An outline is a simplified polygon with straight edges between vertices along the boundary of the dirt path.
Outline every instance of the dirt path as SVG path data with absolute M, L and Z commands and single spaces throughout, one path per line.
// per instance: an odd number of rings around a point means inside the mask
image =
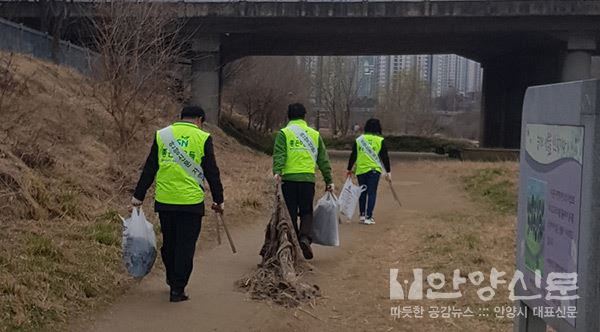
M 244 294 L 234 290 L 233 282 L 252 269 L 258 261 L 257 253 L 262 243 L 263 229 L 268 220 L 262 220 L 252 226 L 232 230 L 240 253 L 231 255 L 227 244 L 210 250 L 198 250 L 195 270 L 188 289 L 192 301 L 170 305 L 162 273 L 156 273 L 129 292 L 116 304 L 86 325 L 92 331 L 262 331 L 303 330 L 408 331 L 427 331 L 417 321 L 400 323 L 390 318 L 390 306 L 397 305 L 388 300 L 389 268 L 397 268 L 409 270 L 417 266 L 402 266 L 414 263 L 409 256 L 420 244 L 415 232 L 422 231 L 421 220 L 432 214 L 459 211 L 468 203 L 463 193 L 446 179 L 432 171 L 425 162 L 398 165 L 394 167 L 394 183 L 403 200 L 404 207 L 398 210 L 384 182 L 380 187 L 378 203 L 375 215 L 376 226 L 366 226 L 355 223 L 341 225 L 341 248 L 315 247 L 314 272 L 308 276 L 309 280 L 319 285 L 324 295 L 315 308 L 305 308 L 319 318 L 313 317 L 300 310 L 294 309 L 287 310 L 267 304 L 249 301 Z M 454 324 L 441 322 L 438 328 L 452 331 Z

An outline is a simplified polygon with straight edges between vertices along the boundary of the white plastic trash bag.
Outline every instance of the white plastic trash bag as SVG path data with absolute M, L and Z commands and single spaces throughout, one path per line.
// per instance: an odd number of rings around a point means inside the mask
M 143 277 L 151 271 L 157 255 L 156 244 L 156 237 L 152 224 L 146 220 L 145 216 L 141 208 L 133 208 L 131 217 L 123 221 L 123 236 L 122 240 L 123 258 L 126 267 L 129 274 L 134 277 L 139 278 Z
M 312 239 L 313 243 L 328 246 L 339 246 L 338 217 L 338 208 L 337 199 L 333 193 L 327 192 L 318 202 L 314 210 L 313 216 Z
M 365 185 L 361 186 L 355 185 L 350 177 L 348 177 L 342 189 L 338 202 L 341 214 L 345 216 L 348 220 L 352 220 L 357 204 L 358 204 L 361 193 L 367 189 Z

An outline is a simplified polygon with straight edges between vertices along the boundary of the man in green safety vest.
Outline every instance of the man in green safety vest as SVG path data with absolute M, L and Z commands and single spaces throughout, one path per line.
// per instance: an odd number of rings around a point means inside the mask
M 216 162 L 211 135 L 201 129 L 206 115 L 202 108 L 194 106 L 183 107 L 180 121 L 158 131 L 131 201 L 133 206 L 141 206 L 148 189 L 156 178 L 155 203 L 155 210 L 159 215 L 163 241 L 161 252 L 162 259 L 165 266 L 167 283 L 170 287 L 170 302 L 185 301 L 189 299 L 185 291 L 193 266 L 193 259 L 197 240 L 200 234 L 202 218 L 205 212 L 205 200 L 204 179 L 208 182 L 213 200 L 212 209 L 221 214 L 224 209 L 223 188 L 221 183 L 219 169 Z
M 288 106 L 289 124 L 279 132 L 275 141 L 273 157 L 273 167 L 274 179 L 278 182 L 282 181 L 282 192 L 304 256 L 307 259 L 312 259 L 313 255 L 311 247 L 312 240 L 310 235 L 312 227 L 313 215 L 313 202 L 315 191 L 315 172 L 317 165 L 323 176 L 328 191 L 334 191 L 332 180 L 331 168 L 325 145 L 318 131 L 309 127 L 304 119 L 306 112 L 305 108 L 302 104 L 296 103 Z M 297 217 L 300 217 L 301 222 L 299 227 Z

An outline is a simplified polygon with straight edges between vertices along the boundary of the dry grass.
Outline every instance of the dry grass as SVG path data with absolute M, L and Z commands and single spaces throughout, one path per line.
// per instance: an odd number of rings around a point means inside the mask
M 20 55 L 0 54 L 4 64 L 9 59 L 11 64 L 1 75 L 9 74 L 23 87 L 3 101 L 0 128 L 0 250 L 3 254 L 0 258 L 0 331 L 17 331 L 62 330 L 69 318 L 107 304 L 133 283 L 122 266 L 120 254 L 121 228 L 118 214 L 126 215 L 131 192 L 139 176 L 139 171 L 149 150 L 154 130 L 176 118 L 173 110 L 165 110 L 162 120 L 156 123 L 148 123 L 135 136 L 131 149 L 120 155 L 115 153 L 119 145 L 111 119 L 101 112 L 90 94 L 95 93 L 88 82 L 74 71 Z M 264 195 L 269 167 L 268 158 L 243 147 L 214 127 L 207 126 L 214 136 L 216 151 L 226 192 L 228 223 L 241 223 L 266 205 Z M 152 193 L 149 193 L 145 208 L 150 219 L 157 224 L 152 208 Z M 203 228 L 205 237 L 211 238 L 215 223 L 207 222 Z
M 423 267 L 426 273 L 439 272 L 444 274 L 450 281 L 455 269 L 459 268 L 462 277 L 467 277 L 469 273 L 480 271 L 486 276 L 483 286 L 489 286 L 491 269 L 494 268 L 507 274 L 502 278 L 509 282 L 515 271 L 515 246 L 516 232 L 515 228 L 517 183 L 518 179 L 518 164 L 510 162 L 502 163 L 475 163 L 469 162 L 457 163 L 451 162 L 428 165 L 434 170 L 451 179 L 455 184 L 463 189 L 473 202 L 464 206 L 460 210 L 451 213 L 435 214 L 419 220 L 420 228 L 418 235 L 421 245 L 411 255 L 411 261 Z M 451 324 L 457 329 L 495 331 L 512 331 L 512 320 L 495 317 L 494 309 L 503 306 L 512 306 L 506 285 L 499 286 L 493 299 L 488 302 L 482 301 L 476 293 L 478 287 L 469 284 L 460 299 L 442 302 L 447 306 L 489 310 L 489 316 L 478 316 L 471 320 L 465 319 L 456 319 Z M 441 328 L 440 323 L 447 324 L 447 322 L 433 320 L 430 324 L 431 331 Z M 442 290 L 452 292 L 451 283 Z
M 511 196 L 516 190 L 517 168 L 515 163 L 407 162 L 400 161 L 392 166 L 397 190 L 404 204 L 403 209 L 389 209 L 376 212 L 377 225 L 366 227 L 358 225 L 342 225 L 341 231 L 350 233 L 337 254 L 339 259 L 314 262 L 324 275 L 314 277 L 323 292 L 323 298 L 317 301 L 317 313 L 324 321 L 309 322 L 311 328 L 326 331 L 361 331 L 367 329 L 371 331 L 512 331 L 512 319 L 496 318 L 493 310 L 498 306 L 510 306 L 506 284 L 500 285 L 493 299 L 488 302 L 481 301 L 476 293 L 478 289 L 489 285 L 490 272 L 493 267 L 507 273 L 503 278 L 509 281 L 514 272 L 515 252 L 515 215 L 511 212 L 501 212 L 501 205 L 491 202 L 503 202 L 508 200 L 492 200 L 476 193 L 508 179 L 511 184 L 504 192 Z M 444 274 L 447 285 L 440 291 L 451 292 L 453 272 L 459 268 L 462 278 L 475 271 L 482 271 L 486 277 L 481 287 L 470 284 L 461 285 L 462 297 L 454 300 L 417 300 L 389 301 L 389 268 L 399 268 L 398 280 L 414 281 L 413 268 L 422 268 L 425 276 L 436 272 Z M 469 308 L 477 314 L 479 309 L 490 309 L 490 315 L 467 318 L 429 318 L 427 310 L 433 306 L 442 307 Z M 390 307 L 421 306 L 425 309 L 424 318 L 406 318 L 394 319 L 390 314 Z M 342 184 L 344 161 L 334 161 L 336 184 Z M 386 187 L 381 189 L 377 204 L 394 204 Z M 502 169 L 502 176 L 480 176 L 498 168 Z M 298 330 L 308 330 L 304 323 L 298 323 Z M 401 185 L 402 182 L 414 182 L 414 185 Z M 424 291 L 429 287 L 424 279 Z

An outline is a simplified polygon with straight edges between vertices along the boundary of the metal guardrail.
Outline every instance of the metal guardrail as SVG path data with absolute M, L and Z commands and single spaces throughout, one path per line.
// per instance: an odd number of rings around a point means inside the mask
M 41 32 L 10 21 L 6 20 L 0 18 L 0 49 L 5 51 L 19 53 L 28 54 L 38 58 L 49 60 L 54 60 L 53 47 L 53 37 Z M 59 64 L 71 67 L 86 75 L 91 75 L 93 59 L 97 57 L 96 53 L 66 41 L 61 40 L 56 56 Z

